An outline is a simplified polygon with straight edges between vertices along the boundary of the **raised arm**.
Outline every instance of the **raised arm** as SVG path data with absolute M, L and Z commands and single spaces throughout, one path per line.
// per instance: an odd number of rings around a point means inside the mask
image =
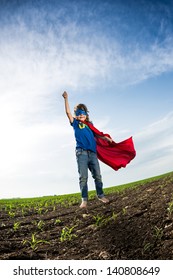
M 113 142 L 113 139 L 107 136 L 102 136 L 96 135 L 96 137 L 106 140 L 111 143 Z
M 65 111 L 70 122 L 72 123 L 73 121 L 73 117 L 71 113 L 69 104 L 68 99 L 68 94 L 65 90 L 64 93 L 61 95 L 64 97 L 65 107 Z

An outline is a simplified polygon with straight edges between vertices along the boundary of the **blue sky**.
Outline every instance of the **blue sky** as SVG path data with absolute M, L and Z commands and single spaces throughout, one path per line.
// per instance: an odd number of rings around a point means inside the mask
M 44 1 L 7 1 L 0 1 L 0 125 L 1 129 L 0 146 L 0 176 L 1 198 L 14 197 L 29 197 L 79 192 L 77 167 L 75 156 L 75 142 L 73 132 L 64 113 L 64 102 L 62 96 L 64 89 L 69 93 L 69 100 L 72 110 L 77 103 L 84 103 L 88 106 L 91 119 L 97 128 L 110 134 L 115 141 L 119 142 L 131 136 L 134 140 L 137 156 L 127 167 L 116 172 L 108 166 L 100 163 L 104 185 L 106 187 L 117 185 L 134 181 L 172 171 L 173 161 L 173 96 L 172 92 L 173 84 L 173 1 L 126 0 L 122 1 L 83 1 Z M 89 175 L 89 189 L 94 190 L 94 183 Z

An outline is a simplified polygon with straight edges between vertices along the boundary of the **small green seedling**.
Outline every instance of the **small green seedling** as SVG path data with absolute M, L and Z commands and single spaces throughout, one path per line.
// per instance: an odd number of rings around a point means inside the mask
M 16 231 L 20 228 L 20 222 L 16 222 L 13 224 L 13 228 L 15 232 Z
M 49 244 L 51 243 L 45 240 L 40 239 L 38 240 L 35 235 L 37 234 L 33 233 L 31 236 L 31 240 L 24 240 L 23 242 L 24 246 L 25 244 L 29 244 L 32 249 L 32 250 L 36 250 L 38 249 L 38 245 L 41 244 L 46 243 L 44 244 Z
M 77 237 L 77 235 L 72 233 L 73 229 L 77 226 L 74 226 L 70 228 L 68 227 L 64 227 L 61 232 L 60 241 L 63 242 L 67 240 L 69 240 L 69 241 L 73 238 Z

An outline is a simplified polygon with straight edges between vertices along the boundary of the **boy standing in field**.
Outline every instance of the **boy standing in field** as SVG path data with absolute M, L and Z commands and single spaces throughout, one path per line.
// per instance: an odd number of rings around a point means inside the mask
M 88 183 L 87 185 L 88 177 L 88 169 L 89 169 L 95 182 L 95 186 L 98 199 L 104 203 L 108 203 L 109 201 L 105 196 L 103 190 L 103 185 L 100 170 L 100 168 L 97 156 L 96 147 L 96 142 L 95 137 L 92 131 L 84 122 L 87 121 L 89 124 L 89 118 L 88 111 L 87 107 L 83 104 L 78 104 L 75 108 L 75 116 L 72 115 L 71 112 L 68 100 L 68 95 L 65 91 L 62 96 L 64 97 L 65 106 L 65 110 L 68 118 L 74 130 L 75 137 L 76 141 L 76 156 L 78 168 L 79 176 L 79 182 L 82 199 L 82 204 L 81 202 L 80 208 L 86 208 L 88 199 Z M 112 143 L 112 139 L 106 136 L 100 138 L 102 138 Z

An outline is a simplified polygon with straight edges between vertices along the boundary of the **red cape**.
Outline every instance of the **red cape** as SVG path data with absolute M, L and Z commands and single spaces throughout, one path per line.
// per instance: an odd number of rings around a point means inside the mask
M 113 141 L 113 143 L 98 137 L 100 136 L 102 137 L 107 136 L 111 138 L 110 135 L 102 133 L 90 123 L 85 121 L 84 123 L 92 130 L 95 136 L 97 147 L 97 156 L 99 160 L 113 168 L 114 170 L 118 170 L 122 167 L 126 167 L 126 166 L 136 155 L 136 153 L 133 142 L 132 137 L 129 138 L 121 142 L 117 143 Z

